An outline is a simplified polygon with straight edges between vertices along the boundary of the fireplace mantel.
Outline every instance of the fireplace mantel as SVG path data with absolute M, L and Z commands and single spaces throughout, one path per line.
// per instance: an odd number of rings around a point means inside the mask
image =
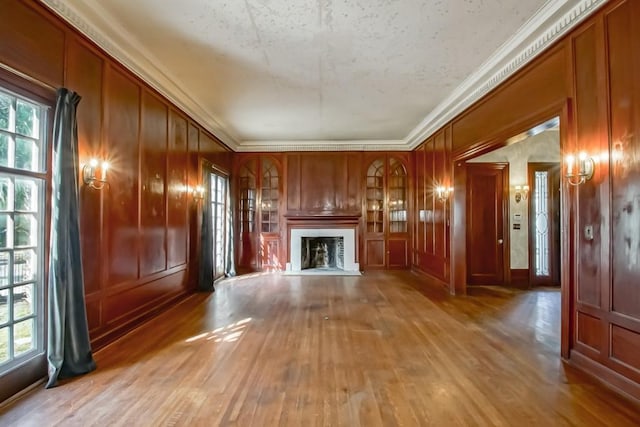
M 342 212 L 344 213 L 326 212 L 319 212 L 289 213 L 284 215 L 288 224 L 295 226 L 299 224 L 311 225 L 315 224 L 322 225 L 326 225 L 327 223 L 338 224 L 358 224 L 361 217 L 361 213 Z
M 359 272 L 359 265 L 357 261 L 358 245 L 358 228 L 361 215 L 352 213 L 329 214 L 324 212 L 314 213 L 307 213 L 286 214 L 288 234 L 288 261 L 286 271 L 291 272 L 297 272 L 301 271 L 300 258 L 301 237 L 342 237 L 344 242 L 344 271 L 349 272 Z

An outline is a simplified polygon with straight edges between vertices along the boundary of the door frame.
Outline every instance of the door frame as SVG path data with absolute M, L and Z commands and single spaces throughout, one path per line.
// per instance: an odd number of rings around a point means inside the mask
M 451 294 L 463 295 L 467 292 L 466 275 L 466 175 L 465 160 L 506 145 L 506 140 L 512 136 L 528 130 L 539 124 L 556 117 L 560 117 L 560 146 L 562 154 L 575 144 L 574 132 L 570 127 L 572 120 L 572 106 L 571 99 L 567 98 L 560 102 L 550 105 L 546 109 L 532 113 L 504 128 L 497 130 L 485 139 L 480 139 L 475 143 L 462 147 L 453 146 L 452 158 L 453 168 L 453 194 L 451 207 L 450 262 L 450 274 L 449 289 Z M 566 180 L 561 177 L 563 189 L 560 200 L 561 221 L 561 270 L 561 358 L 569 359 L 571 347 L 571 338 L 575 330 L 575 322 L 572 317 L 575 293 L 573 280 L 575 267 L 571 255 L 575 245 L 575 233 L 570 216 L 571 199 L 566 189 Z

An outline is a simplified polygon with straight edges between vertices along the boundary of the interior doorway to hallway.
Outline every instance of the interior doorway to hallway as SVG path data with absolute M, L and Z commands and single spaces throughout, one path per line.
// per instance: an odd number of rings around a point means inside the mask
M 466 199 L 467 245 L 467 285 L 502 285 L 526 288 L 543 285 L 560 286 L 560 217 L 560 168 L 561 158 L 560 149 L 559 118 L 555 117 L 507 139 L 504 146 L 466 161 L 467 171 Z

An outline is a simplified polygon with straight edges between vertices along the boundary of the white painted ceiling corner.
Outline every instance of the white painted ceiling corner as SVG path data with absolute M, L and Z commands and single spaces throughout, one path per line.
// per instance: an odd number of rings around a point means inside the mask
M 506 7 L 499 0 L 457 3 L 434 0 L 367 3 L 365 7 L 353 2 L 336 3 L 331 0 L 304 0 L 294 3 L 283 0 L 232 2 L 153 0 L 112 0 L 105 2 L 86 0 L 39 0 L 192 117 L 234 151 L 348 151 L 411 150 L 530 61 L 601 6 L 607 0 L 523 0 Z M 477 52 L 457 52 L 459 46 L 482 48 L 484 44 L 495 46 L 480 59 Z M 514 27 L 514 31 L 501 40 L 497 30 Z M 449 31 L 452 22 L 462 23 L 460 30 Z M 467 39 L 458 39 L 462 29 Z M 492 12 L 491 20 L 483 15 Z

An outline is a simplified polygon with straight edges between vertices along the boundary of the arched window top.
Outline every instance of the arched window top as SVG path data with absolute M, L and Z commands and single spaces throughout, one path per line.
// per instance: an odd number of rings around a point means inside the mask
M 405 166 L 399 159 L 392 157 L 389 160 L 390 176 L 406 176 L 407 172 Z
M 262 174 L 263 180 L 268 179 L 266 180 L 273 178 L 279 178 L 279 173 L 278 169 L 272 160 L 266 158 L 262 160 Z
M 383 177 L 384 175 L 384 160 L 382 159 L 377 159 L 373 161 L 372 161 L 368 169 L 367 176 L 372 177 Z

